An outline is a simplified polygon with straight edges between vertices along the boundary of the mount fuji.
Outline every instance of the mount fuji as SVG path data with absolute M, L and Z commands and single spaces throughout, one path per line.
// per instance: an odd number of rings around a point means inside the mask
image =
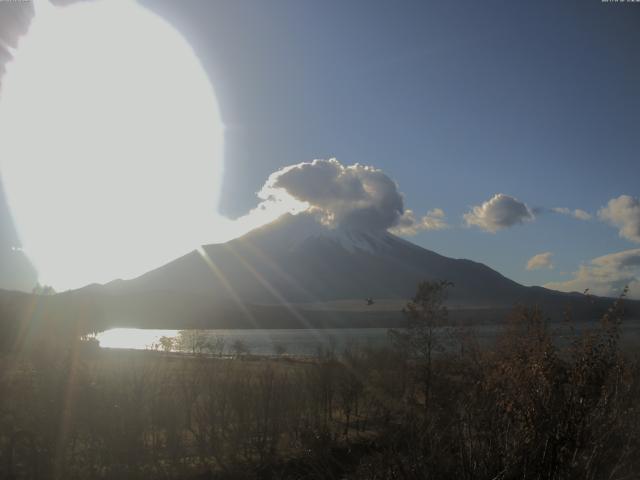
M 384 230 L 377 231 L 326 227 L 309 213 L 295 215 L 288 214 L 243 236 L 223 244 L 207 245 L 139 277 L 129 280 L 117 280 L 105 285 L 93 285 L 53 297 L 66 309 L 91 311 L 96 322 L 103 328 L 119 326 L 169 328 L 282 328 L 392 326 L 401 321 L 401 307 L 412 297 L 419 282 L 425 280 L 446 280 L 454 283 L 449 292 L 448 303 L 453 320 L 476 322 L 500 322 L 515 305 L 539 305 L 550 315 L 560 317 L 568 307 L 575 313 L 595 315 L 610 305 L 610 299 L 593 298 L 577 293 L 562 293 L 539 287 L 522 286 L 485 265 L 470 260 L 449 258 L 415 245 Z

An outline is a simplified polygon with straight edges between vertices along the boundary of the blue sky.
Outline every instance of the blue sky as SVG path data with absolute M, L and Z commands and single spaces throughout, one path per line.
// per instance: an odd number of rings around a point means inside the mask
M 634 242 L 620 237 L 618 229 L 597 219 L 596 212 L 610 200 L 624 194 L 638 197 L 640 136 L 640 56 L 640 3 L 602 3 L 598 0 L 505 2 L 491 1 L 353 1 L 145 0 L 140 2 L 170 22 L 191 44 L 214 86 L 225 126 L 225 172 L 221 202 L 222 214 L 239 217 L 257 204 L 256 194 L 270 174 L 285 166 L 320 158 L 335 157 L 345 165 L 359 163 L 376 166 L 397 182 L 407 206 L 419 216 L 436 207 L 444 210 L 450 229 L 423 231 L 410 240 L 447 256 L 470 258 L 485 263 L 511 278 L 527 285 L 568 280 L 581 264 L 601 256 L 639 247 Z M 585 210 L 595 217 L 587 222 L 554 213 L 539 214 L 534 221 L 490 233 L 464 225 L 463 214 L 500 192 L 514 197 L 534 209 L 560 207 Z M 528 259 L 541 252 L 552 252 L 554 269 L 525 270 Z
M 144 3 L 173 23 L 186 36 L 205 65 L 219 97 L 226 133 L 226 171 L 221 209 L 226 215 L 239 215 L 255 205 L 255 193 L 270 173 L 288 164 L 334 156 L 344 164 L 361 163 L 377 166 L 398 182 L 407 206 L 422 215 L 434 207 L 443 208 L 453 229 L 421 232 L 412 241 L 443 254 L 482 261 L 523 284 L 538 284 L 562 279 L 592 258 L 635 246 L 619 236 L 617 229 L 596 220 L 583 221 L 557 214 L 539 215 L 535 222 L 491 233 L 463 226 L 462 214 L 500 192 L 514 196 L 531 207 L 581 208 L 593 214 L 613 197 L 638 194 L 640 131 L 640 60 L 638 56 L 640 7 L 633 4 L 605 4 L 598 1 L 499 2 L 495 1 L 423 2 L 333 1 L 227 2 L 185 1 L 179 3 L 150 0 Z M 531 255 L 553 251 L 555 270 L 526 271 L 525 265 Z

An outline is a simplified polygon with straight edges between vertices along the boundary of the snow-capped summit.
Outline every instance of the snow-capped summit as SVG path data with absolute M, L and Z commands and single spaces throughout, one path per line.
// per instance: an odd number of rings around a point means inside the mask
M 259 228 L 249 233 L 239 241 L 243 242 L 248 241 L 260 243 L 264 246 L 272 244 L 275 246 L 293 251 L 300 249 L 304 249 L 308 242 L 332 242 L 351 253 L 363 252 L 374 253 L 391 248 L 396 241 L 404 241 L 385 230 L 366 230 L 359 228 L 341 226 L 333 227 L 324 225 L 312 214 L 301 213 L 297 215 L 286 214 L 274 222 Z

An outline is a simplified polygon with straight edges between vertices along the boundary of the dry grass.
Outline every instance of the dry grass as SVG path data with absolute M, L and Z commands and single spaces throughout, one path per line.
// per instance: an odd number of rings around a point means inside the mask
M 313 361 L 250 358 L 218 359 L 203 355 L 186 356 L 159 352 L 92 351 L 76 341 L 29 350 L 5 352 L 0 359 L 0 478 L 77 479 L 223 478 L 484 479 L 635 479 L 640 471 L 640 367 L 636 358 L 621 354 L 619 346 L 620 305 L 613 306 L 599 326 L 562 345 L 556 344 L 540 310 L 520 309 L 513 316 L 494 348 L 478 347 L 470 330 L 458 330 L 452 339 L 436 338 L 431 330 L 419 330 L 434 346 L 443 341 L 457 342 L 458 347 L 433 354 L 433 348 L 409 355 L 406 348 L 324 351 Z M 437 318 L 420 314 L 420 303 L 414 301 L 413 318 L 428 322 Z M 442 316 L 443 312 L 437 302 L 427 306 Z

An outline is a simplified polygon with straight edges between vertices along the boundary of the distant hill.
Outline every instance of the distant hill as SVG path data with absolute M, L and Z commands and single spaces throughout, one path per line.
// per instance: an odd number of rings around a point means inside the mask
M 515 305 L 539 305 L 552 316 L 559 317 L 567 307 L 582 317 L 591 319 L 605 311 L 612 300 L 558 292 L 539 287 L 524 287 L 483 264 L 464 259 L 452 259 L 420 247 L 387 232 L 330 229 L 318 223 L 310 214 L 288 215 L 228 243 L 206 246 L 132 280 L 118 280 L 105 285 L 93 285 L 44 300 L 52 312 L 68 320 L 90 317 L 91 324 L 100 328 L 127 326 L 170 328 L 197 327 L 222 328 L 288 328 L 352 326 L 397 326 L 401 320 L 401 307 L 414 294 L 417 283 L 423 280 L 448 280 L 455 284 L 450 290 L 449 303 L 452 319 L 471 323 L 501 321 Z M 640 309 L 637 302 L 626 302 L 634 317 Z M 364 301 L 373 298 L 372 306 Z

